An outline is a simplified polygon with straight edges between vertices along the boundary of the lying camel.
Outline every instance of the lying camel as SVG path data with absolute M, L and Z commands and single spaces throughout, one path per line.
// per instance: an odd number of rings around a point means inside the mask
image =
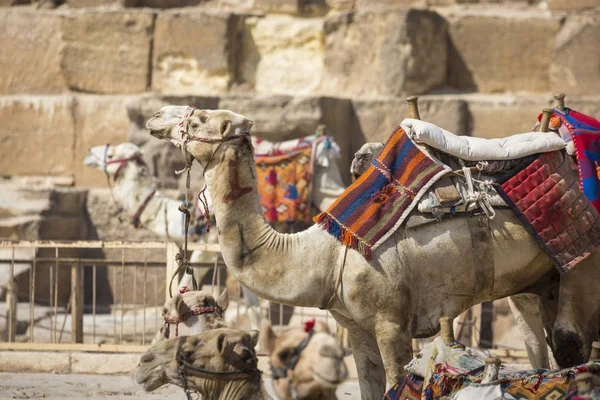
M 263 319 L 259 336 L 260 348 L 268 353 L 269 361 L 273 374 L 273 383 L 275 391 L 280 400 L 308 399 L 319 400 L 332 400 L 337 398 L 335 394 L 336 388 L 348 377 L 347 369 L 343 359 L 344 355 L 344 349 L 330 333 L 326 324 L 320 321 L 311 321 L 307 322 L 304 329 L 300 328 L 288 329 L 278 335 L 274 333 L 269 322 Z
M 190 336 L 214 329 L 226 327 L 224 316 L 228 306 L 229 300 L 227 290 L 224 290 L 217 300 L 212 296 L 201 291 L 188 291 L 184 293 L 178 293 L 166 302 L 162 311 L 162 315 L 165 322 L 153 340 L 152 345 L 166 339 L 175 338 L 179 336 Z
M 165 340 L 153 346 L 143 354 L 134 372 L 136 382 L 144 387 L 145 391 L 152 391 L 168 383 L 182 387 L 189 398 L 189 391 L 196 391 L 204 400 L 264 400 L 269 399 L 262 382 L 261 373 L 257 368 L 258 360 L 254 349 L 258 339 L 258 334 L 255 330 L 249 333 L 232 329 L 218 328 L 195 335 Z
M 252 144 L 248 138 L 253 122 L 245 117 L 227 110 L 198 110 L 180 106 L 166 106 L 157 111 L 146 124 L 152 135 L 186 149 L 204 168 L 204 176 L 213 197 L 214 212 L 219 223 L 218 233 L 224 259 L 228 268 L 240 282 L 263 298 L 290 305 L 328 308 L 337 322 L 348 329 L 358 371 L 362 398 L 378 399 L 405 375 L 404 366 L 412 357 L 412 338 L 432 336 L 439 328 L 438 319 L 443 315 L 455 317 L 473 305 L 525 291 L 533 292 L 546 290 L 550 284 L 541 282 L 547 278 L 553 286 L 558 284 L 558 276 L 550 259 L 510 210 L 498 210 L 493 221 L 481 216 L 459 216 L 432 224 L 402 227 L 374 251 L 369 261 L 358 251 L 347 247 L 317 224 L 300 233 L 288 235 L 275 232 L 265 221 L 258 196 Z M 569 273 L 561 276 L 553 337 L 555 354 L 564 361 L 575 364 L 589 354 L 600 323 L 596 288 L 600 281 L 596 267 L 599 252 L 595 252 Z M 474 249 L 473 222 L 487 227 L 487 235 L 478 239 L 487 239 L 486 256 L 494 262 L 485 265 L 478 250 Z M 412 119 L 401 123 L 409 133 L 413 129 Z

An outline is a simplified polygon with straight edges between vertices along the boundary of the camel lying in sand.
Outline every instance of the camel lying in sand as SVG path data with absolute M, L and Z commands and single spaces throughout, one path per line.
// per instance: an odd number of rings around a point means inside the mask
M 268 321 L 262 321 L 259 338 L 261 349 L 267 352 L 269 356 L 269 361 L 273 375 L 273 383 L 275 391 L 280 400 L 308 399 L 319 400 L 331 400 L 336 399 L 335 390 L 347 377 L 347 369 L 343 359 L 344 355 L 344 349 L 330 333 L 326 324 L 320 321 L 310 321 L 305 324 L 305 328 L 296 328 L 288 329 L 278 335 L 274 333 Z
M 136 382 L 144 387 L 145 391 L 152 391 L 168 383 L 182 387 L 186 391 L 196 391 L 204 400 L 258 400 L 269 399 L 263 386 L 260 372 L 257 368 L 258 360 L 254 349 L 258 339 L 258 333 L 254 331 L 249 333 L 231 329 L 220 328 L 194 335 L 165 340 L 153 346 L 143 354 L 134 372 Z

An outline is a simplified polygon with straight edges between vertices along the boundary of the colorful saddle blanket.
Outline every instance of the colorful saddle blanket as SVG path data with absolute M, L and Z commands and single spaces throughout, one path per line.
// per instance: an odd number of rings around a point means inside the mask
M 312 172 L 312 142 L 301 143 L 297 148 L 285 153 L 278 151 L 274 154 L 264 155 L 256 155 L 255 159 L 258 182 L 258 190 L 263 211 L 267 222 L 286 222 L 290 223 L 298 221 L 307 224 L 310 220 L 310 199 Z
M 552 130 L 557 130 L 565 142 L 573 141 L 575 151 L 575 155 L 578 163 L 581 189 L 592 205 L 600 212 L 600 121 L 581 113 L 567 108 L 564 113 L 555 109 L 550 122 L 550 126 Z M 541 113 L 538 119 L 541 120 Z
M 370 259 L 374 250 L 393 234 L 416 205 L 419 199 L 438 179 L 449 171 L 449 167 L 436 163 L 415 145 L 401 127 L 397 127 L 386 143 L 378 158 L 373 161 L 367 171 L 344 192 L 332 205 L 328 210 L 316 216 L 313 220 L 344 244 L 360 252 L 366 259 Z
M 588 201 L 580 189 L 574 163 L 563 151 L 556 151 L 535 156 L 533 161 L 529 158 L 524 159 L 521 168 L 517 168 L 509 178 L 500 179 L 498 192 L 521 220 L 532 235 L 546 252 L 560 272 L 566 272 L 592 253 L 600 244 L 600 220 L 598 212 Z

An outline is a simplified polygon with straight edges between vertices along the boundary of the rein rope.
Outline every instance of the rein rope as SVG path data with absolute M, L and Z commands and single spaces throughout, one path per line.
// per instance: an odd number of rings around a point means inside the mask
M 183 255 L 179 253 L 175 256 L 178 267 L 174 272 L 169 285 L 169 294 L 172 299 L 172 284 L 174 279 L 180 272 L 183 269 L 192 276 L 193 290 L 198 290 L 198 285 L 194 276 L 188 257 L 188 244 L 189 226 L 191 214 L 189 210 L 189 205 L 188 196 L 190 189 L 190 174 L 194 158 L 188 153 L 186 145 L 191 141 L 196 141 L 204 143 L 218 143 L 218 145 L 212 153 L 206 165 L 200 165 L 204 168 L 202 175 L 204 179 L 207 167 L 220 147 L 224 142 L 249 136 L 247 132 L 237 135 L 228 136 L 223 138 L 208 138 L 192 136 L 188 132 L 188 120 L 192 115 L 196 108 L 192 106 L 188 106 L 187 110 L 178 125 L 180 134 L 184 142 L 181 148 L 182 153 L 186 166 L 181 170 L 175 171 L 177 175 L 186 172 L 186 184 L 185 203 L 180 205 L 179 209 L 185 216 L 185 235 Z M 205 228 L 206 232 L 210 231 L 211 224 L 208 203 L 206 196 L 207 185 L 206 181 L 202 190 L 198 193 L 197 198 L 202 207 L 198 207 L 200 210 L 206 222 Z

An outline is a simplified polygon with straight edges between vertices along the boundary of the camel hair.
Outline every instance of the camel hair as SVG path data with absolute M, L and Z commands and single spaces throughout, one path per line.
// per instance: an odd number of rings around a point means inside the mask
M 276 335 L 268 321 L 262 320 L 259 338 L 260 348 L 267 352 L 269 361 L 273 374 L 273 387 L 280 400 L 336 400 L 335 389 L 347 378 L 348 373 L 344 360 L 345 351 L 341 345 L 330 332 L 326 324 L 321 321 L 307 321 L 304 328 L 290 328 Z
M 134 372 L 135 380 L 147 391 L 152 391 L 166 384 L 170 383 L 199 393 L 202 399 L 209 400 L 265 400 L 270 398 L 265 391 L 260 372 L 257 368 L 258 360 L 254 349 L 258 339 L 258 331 L 247 332 L 224 328 L 218 328 L 195 335 L 176 338 L 162 341 L 148 349 L 142 356 Z
M 539 368 L 550 369 L 551 367 L 543 324 L 541 318 L 539 301 L 536 295 L 526 293 L 508 297 L 508 302 L 517 324 L 523 335 L 526 349 L 531 366 L 535 369 Z M 353 180 L 355 180 L 363 174 L 368 168 L 373 160 L 378 157 L 384 146 L 384 143 L 374 142 L 367 142 L 355 153 L 351 163 L 350 172 Z
M 357 367 L 362 399 L 378 399 L 406 374 L 403 367 L 412 359 L 412 338 L 431 336 L 439 330 L 439 318 L 444 315 L 454 318 L 473 305 L 525 291 L 543 291 L 549 284 L 535 285 L 556 272 L 549 258 L 521 224 L 512 211 L 499 209 L 491 222 L 484 216 L 459 216 L 431 225 L 403 226 L 374 252 L 371 261 L 367 260 L 358 252 L 345 246 L 317 225 L 295 234 L 279 234 L 265 222 L 258 195 L 252 144 L 248 138 L 253 121 L 229 110 L 192 110 L 184 106 L 164 106 L 146 124 L 152 136 L 169 141 L 190 153 L 204 169 L 203 174 L 212 196 L 222 254 L 227 267 L 239 281 L 259 296 L 268 300 L 296 306 L 328 308 L 338 323 L 347 328 Z M 596 288 L 600 278 L 593 275 L 597 252 L 568 274 L 563 274 L 554 318 L 553 347 L 557 361 L 574 364 L 587 358 L 600 324 Z M 490 230 L 488 258 L 474 249 L 473 226 L 485 225 Z M 484 263 L 483 259 L 492 259 L 493 263 Z M 335 278 L 341 276 L 338 286 Z

